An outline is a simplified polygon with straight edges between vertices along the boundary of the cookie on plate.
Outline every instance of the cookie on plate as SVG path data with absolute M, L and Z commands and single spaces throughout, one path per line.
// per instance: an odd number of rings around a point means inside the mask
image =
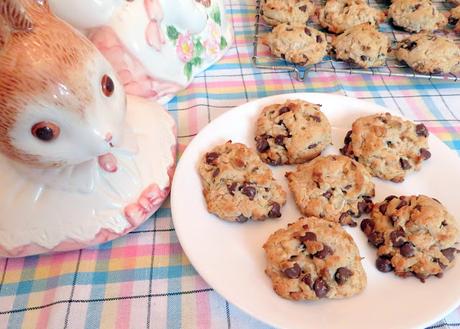
M 381 113 L 359 118 L 352 124 L 352 130 L 347 133 L 344 141 L 345 145 L 340 151 L 345 155 L 352 157 L 367 168 L 372 175 L 386 180 L 390 180 L 394 182 L 402 182 L 408 172 L 420 170 L 423 161 L 428 159 L 432 156 L 428 150 L 428 143 L 427 141 L 429 133 L 426 127 L 422 124 L 417 124 L 392 115 L 389 113 Z
M 272 165 L 303 163 L 319 155 L 331 142 L 331 127 L 329 122 L 325 115 L 320 111 L 320 105 L 314 104 L 300 100 L 288 100 L 282 104 L 273 104 L 265 107 L 262 111 L 258 118 L 256 126 L 256 147 L 260 157 L 263 161 Z
M 458 224 L 441 203 L 435 199 L 422 195 L 417 196 L 390 196 L 373 207 L 371 218 L 362 221 L 361 228 L 367 236 L 370 243 L 378 248 L 376 264 L 379 271 L 386 272 L 395 271 L 396 275 L 403 277 L 414 275 L 422 281 L 433 275 L 440 277 L 445 270 L 453 266 L 457 251 L 456 246 L 460 232 Z
M 319 11 L 319 22 L 322 27 L 326 28 L 329 32 L 336 33 L 341 33 L 354 26 L 364 23 L 369 23 L 373 25 L 377 25 L 385 19 L 385 14 L 377 9 L 370 7 L 367 3 L 362 0 L 328 0 L 323 8 Z
M 272 54 L 277 57 L 281 58 L 298 65 L 305 66 L 319 63 L 327 53 L 327 42 L 325 34 L 311 27 L 299 26 L 294 26 L 282 23 L 278 25 L 270 32 L 265 35 L 261 38 L 262 43 L 268 46 Z
M 454 41 L 446 37 L 438 36 L 429 33 L 424 32 L 412 35 L 405 39 L 399 42 L 395 51 L 395 55 L 397 59 L 404 62 L 413 69 L 418 72 L 427 74 L 454 73 L 460 71 L 460 49 Z
M 342 60 L 349 62 L 354 63 L 363 68 L 375 67 L 384 65 L 390 45 L 388 37 L 384 34 L 378 31 L 375 26 L 369 23 L 364 23 L 350 28 L 335 38 L 332 43 L 336 58 Z
M 276 218 L 281 216 L 281 207 L 286 203 L 286 193 L 274 179 L 268 166 L 262 162 L 256 153 L 243 144 L 230 142 L 217 146 L 202 156 L 199 165 L 199 170 L 208 211 L 227 221 L 245 222 L 250 219 L 257 221 L 269 218 Z
M 460 5 L 450 10 L 449 23 L 450 24 L 455 26 L 454 29 L 455 32 L 460 33 L 460 22 L 459 24 L 460 16 Z
M 433 31 L 443 28 L 447 23 L 447 19 L 443 14 L 438 11 L 431 1 L 427 0 L 396 0 L 391 3 L 388 14 L 394 25 L 403 28 L 408 32 Z
M 306 25 L 309 18 L 315 11 L 315 6 L 311 1 L 307 0 L 262 0 L 261 5 L 261 16 L 263 17 L 264 21 L 273 26 L 283 23 L 290 23 L 293 25 Z
M 365 287 L 367 282 L 366 275 L 361 264 L 361 259 L 358 249 L 350 235 L 338 224 L 326 221 L 313 217 L 301 218 L 296 222 L 289 224 L 286 229 L 281 229 L 272 234 L 263 246 L 266 252 L 267 266 L 265 272 L 271 279 L 274 291 L 283 298 L 294 300 L 316 300 L 322 298 L 330 298 L 334 299 L 352 296 L 362 291 Z
M 337 222 L 343 224 L 356 225 L 351 217 L 358 217 L 371 211 L 373 203 L 371 199 L 375 194 L 374 184 L 370 175 L 364 166 L 346 156 L 338 155 L 331 155 L 327 156 L 320 156 L 306 164 L 299 165 L 296 171 L 286 173 L 290 189 L 294 196 L 295 202 L 303 215 L 319 217 L 329 221 Z

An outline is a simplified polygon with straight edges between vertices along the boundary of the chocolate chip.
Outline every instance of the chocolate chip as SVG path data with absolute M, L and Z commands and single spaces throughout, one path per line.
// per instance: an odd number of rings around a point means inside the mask
M 317 278 L 314 283 L 313 288 L 317 297 L 320 298 L 325 297 L 327 294 L 329 290 L 329 288 L 327 284 L 323 279 L 319 278 Z
M 309 274 L 307 274 L 302 278 L 302 282 L 309 286 L 312 290 L 312 284 L 313 284 L 311 279 L 311 275 Z
M 313 115 L 308 116 L 315 121 L 317 122 L 321 122 L 321 118 L 319 116 Z
M 312 149 L 316 147 L 318 144 L 316 143 L 312 143 L 314 144 L 310 144 L 308 147 L 308 149 Z
M 385 215 L 388 205 L 388 203 L 384 203 L 379 206 L 379 210 L 381 213 L 381 214 Z
M 398 197 L 394 195 L 389 195 L 391 196 L 387 196 L 385 199 L 385 201 L 389 202 L 394 199 Z
M 381 232 L 373 231 L 368 237 L 368 242 L 370 242 L 373 246 L 378 247 L 384 243 L 384 238 L 382 233 Z
M 283 271 L 284 275 L 291 279 L 294 279 L 299 277 L 301 273 L 301 269 L 299 265 L 296 263 L 294 263 L 293 267 L 289 268 L 288 268 Z
M 279 136 L 276 136 L 274 140 L 275 144 L 280 145 L 284 145 L 283 140 L 284 142 L 284 137 L 286 136 L 281 135 L 277 135 Z
M 407 170 L 411 168 L 412 167 L 408 161 L 408 160 L 401 158 L 400 159 L 400 165 L 402 169 Z
M 459 19 L 452 16 L 450 16 L 448 20 L 448 23 L 452 25 L 456 25 L 458 23 Z
M 401 200 L 399 204 L 396 208 L 396 210 L 398 210 L 402 208 L 403 207 L 408 205 L 408 202 L 405 200 Z
M 368 236 L 373 232 L 375 227 L 375 223 L 372 219 L 368 218 L 361 220 L 361 222 L 360 227 L 366 236 Z
M 349 190 L 352 186 L 353 185 L 349 184 L 344 187 L 345 190 Z
M 283 106 L 283 107 L 279 109 L 279 115 L 282 115 L 283 114 L 291 111 L 289 107 L 285 106 Z
M 333 194 L 331 190 L 330 190 L 326 191 L 326 192 L 322 194 L 325 198 L 329 200 L 331 198 L 332 194 Z
M 372 201 L 362 201 L 358 203 L 358 209 L 360 214 L 367 214 L 371 212 L 372 211 L 372 207 L 373 205 Z
M 443 271 L 444 270 L 447 268 L 447 265 L 443 264 L 439 258 L 433 258 L 433 262 L 437 263 Z
M 316 38 L 316 42 L 319 43 L 323 42 L 323 38 L 319 35 L 317 35 Z
M 303 12 L 306 12 L 307 8 L 307 6 L 305 5 L 298 7 L 299 10 Z
M 286 27 L 286 31 L 290 32 L 293 31 L 293 28 L 288 27 L 287 29 Z
M 416 4 L 414 7 L 414 11 L 419 9 L 421 6 L 421 4 Z
M 416 134 L 419 136 L 428 137 L 429 133 L 426 127 L 422 122 L 421 124 L 417 124 L 415 127 L 416 131 Z
M 206 163 L 209 165 L 215 165 L 216 163 L 217 158 L 221 155 L 220 154 L 216 152 L 211 152 L 206 154 Z
M 248 221 L 249 219 L 250 218 L 243 216 L 245 215 L 241 215 L 237 217 L 236 220 L 239 223 L 243 223 Z
M 353 275 L 353 272 L 349 269 L 345 267 L 342 267 L 338 268 L 334 276 L 336 282 L 340 285 L 341 285 L 345 284 L 348 279 Z
M 279 203 L 275 202 L 273 202 L 272 205 L 272 207 L 268 214 L 269 217 L 272 218 L 277 218 L 281 217 L 281 215 L 280 208 L 281 208 Z
M 353 152 L 351 144 L 345 144 L 343 148 L 339 149 L 340 153 L 346 156 L 347 156 L 351 157 L 353 154 Z
M 234 182 L 230 185 L 227 185 L 227 188 L 230 194 L 233 196 L 237 186 L 237 184 L 238 183 Z
M 304 33 L 309 36 L 311 36 L 311 32 L 309 28 L 306 27 L 304 30 Z
M 361 54 L 360 58 L 362 61 L 366 61 L 370 58 L 368 56 L 362 55 Z
M 390 272 L 393 270 L 393 267 L 390 260 L 384 257 L 380 256 L 379 256 L 376 261 L 376 266 L 378 270 L 385 273 Z
M 217 168 L 213 171 L 212 177 L 214 178 L 218 176 L 220 172 L 220 170 L 221 169 Z
M 400 251 L 401 255 L 407 258 L 412 257 L 415 255 L 415 249 L 414 245 L 410 242 L 404 242 L 400 248 Z
M 441 250 L 441 252 L 451 263 L 454 260 L 455 256 L 456 249 L 454 248 L 449 248 Z
M 420 157 L 421 155 L 422 159 L 427 160 L 431 157 L 431 153 L 426 149 L 425 148 L 421 148 L 420 151 Z
M 245 183 L 245 184 L 242 185 L 241 189 L 240 189 L 242 194 L 246 195 L 250 200 L 253 200 L 257 192 L 256 188 Z
M 281 53 L 280 56 L 283 60 L 284 59 L 286 58 L 284 53 Z
M 262 153 L 266 152 L 270 149 L 270 145 L 269 144 L 266 136 L 258 136 L 256 139 L 256 147 L 258 152 Z
M 414 41 L 406 40 L 403 45 L 402 48 L 407 49 L 409 51 L 411 51 L 417 47 L 417 43 Z
M 311 232 L 306 232 L 304 236 L 300 236 L 298 239 L 302 242 L 309 241 L 316 241 L 317 239 L 317 237 L 315 233 Z
M 348 216 L 349 216 L 349 213 L 348 212 L 345 212 L 341 213 L 341 214 L 339 218 L 339 223 L 343 224 Z
M 351 143 L 352 139 L 351 140 L 352 131 L 350 131 L 352 130 L 348 131 L 344 139 L 344 144 L 347 144 Z
M 404 243 L 404 239 L 405 235 L 404 231 L 400 228 L 400 229 L 392 231 L 390 234 L 390 238 L 394 247 L 401 247 Z
M 328 246 L 325 244 L 323 244 L 323 249 L 319 251 L 315 254 L 314 253 L 314 257 L 316 257 L 320 259 L 324 259 L 328 256 L 333 254 L 333 250 Z

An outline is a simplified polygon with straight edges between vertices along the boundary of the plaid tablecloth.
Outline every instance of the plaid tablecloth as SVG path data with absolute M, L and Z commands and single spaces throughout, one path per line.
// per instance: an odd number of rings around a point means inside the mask
M 122 238 L 93 248 L 54 255 L 0 260 L 0 328 L 223 328 L 268 328 L 264 324 L 252 318 L 230 304 L 203 281 L 186 258 L 178 242 L 171 219 L 168 200 L 157 213 L 141 227 Z M 403 115 L 417 122 L 424 122 L 431 132 L 440 138 L 453 149 L 460 150 L 460 83 L 398 78 L 312 73 L 305 82 L 298 82 L 285 72 L 260 71 L 251 66 L 253 26 L 255 7 L 252 0 L 229 0 L 226 7 L 234 27 L 235 42 L 223 60 L 196 78 L 193 84 L 170 102 L 167 107 L 177 122 L 181 153 L 195 135 L 209 122 L 227 110 L 251 100 L 275 94 L 293 92 L 317 92 L 336 93 L 364 99 L 397 110 Z M 452 328 L 460 326 L 460 308 L 443 320 L 429 328 Z

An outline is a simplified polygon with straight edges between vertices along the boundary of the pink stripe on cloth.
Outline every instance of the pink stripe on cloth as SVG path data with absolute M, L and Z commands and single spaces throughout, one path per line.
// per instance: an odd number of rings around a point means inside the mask
M 211 311 L 209 300 L 209 294 L 205 293 L 200 293 L 196 295 L 196 306 L 198 317 L 197 315 L 197 319 L 196 328 L 211 328 L 211 316 L 210 309 Z M 195 278 L 196 289 L 204 289 L 209 287 L 207 285 L 200 276 Z
M 131 301 L 128 299 L 123 299 L 118 302 L 117 313 L 116 328 L 121 329 L 127 328 L 130 326 L 131 310 Z M 133 293 L 133 281 L 129 281 L 121 284 L 120 292 L 120 296 L 131 296 Z

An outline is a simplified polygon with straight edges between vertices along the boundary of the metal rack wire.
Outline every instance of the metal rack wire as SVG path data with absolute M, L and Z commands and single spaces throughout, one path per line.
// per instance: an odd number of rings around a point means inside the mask
M 307 77 L 309 72 L 327 72 L 349 74 L 360 74 L 390 76 L 448 80 L 457 81 L 460 79 L 460 73 L 438 74 L 424 74 L 418 73 L 400 62 L 390 53 L 384 66 L 366 69 L 360 68 L 350 63 L 336 60 L 329 56 L 324 57 L 320 63 L 309 66 L 300 66 L 272 56 L 268 48 L 259 42 L 260 36 L 270 31 L 271 27 L 263 22 L 260 14 L 261 0 L 256 0 L 256 16 L 252 61 L 254 66 L 261 69 L 265 69 L 286 71 L 293 75 L 295 79 L 302 81 Z M 380 24 L 380 31 L 388 35 L 391 41 L 393 47 L 400 40 L 408 36 L 408 33 L 398 29 L 387 23 Z M 441 0 L 435 0 L 433 3 L 439 11 L 444 13 L 450 10 L 451 6 L 447 1 Z M 388 4 L 384 1 L 368 0 L 369 5 L 385 10 L 388 9 Z M 460 39 L 452 32 L 448 32 L 444 31 L 443 34 L 448 34 L 454 39 L 457 44 L 460 44 Z M 316 23 L 309 24 L 316 28 L 321 29 Z M 317 4 L 324 4 L 324 0 L 322 0 Z

